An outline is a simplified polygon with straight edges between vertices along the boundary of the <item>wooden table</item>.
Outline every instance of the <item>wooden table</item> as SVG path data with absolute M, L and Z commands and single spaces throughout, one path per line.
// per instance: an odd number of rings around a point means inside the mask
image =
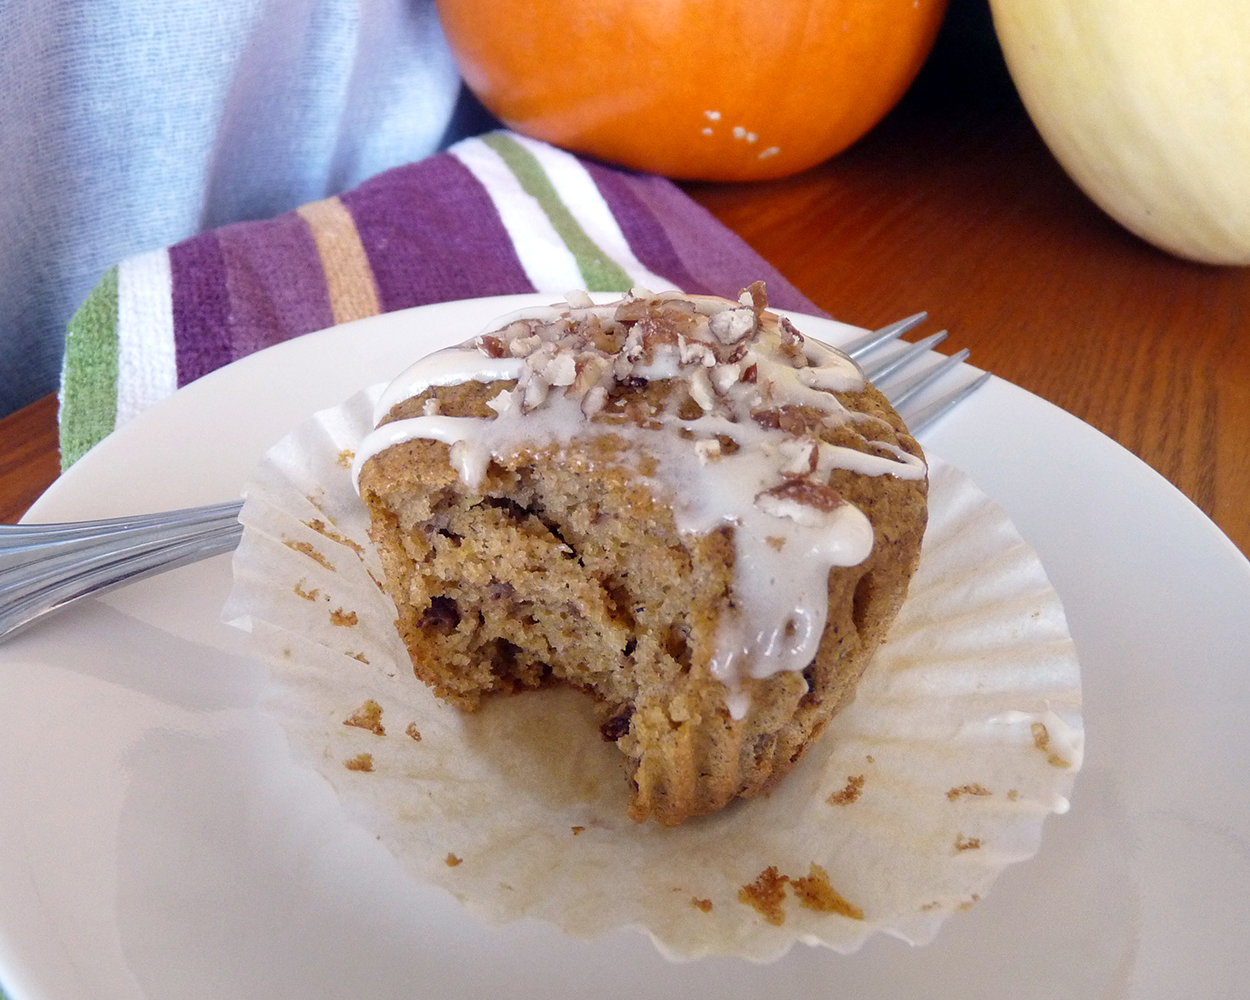
M 826 164 L 788 180 L 742 185 L 686 184 L 687 191 L 773 263 L 815 302 L 837 318 L 871 328 L 923 308 L 931 314 L 929 329 L 950 328 L 944 351 L 970 347 L 975 363 L 1075 413 L 1131 450 L 1177 485 L 1248 554 L 1250 542 L 1250 269 L 1216 269 L 1175 259 L 1138 240 L 1106 217 L 1074 187 L 1050 156 L 1009 89 L 970 99 L 966 87 L 912 96 L 860 144 Z M 16 520 L 56 475 L 55 400 L 49 397 L 0 422 L 0 518 Z

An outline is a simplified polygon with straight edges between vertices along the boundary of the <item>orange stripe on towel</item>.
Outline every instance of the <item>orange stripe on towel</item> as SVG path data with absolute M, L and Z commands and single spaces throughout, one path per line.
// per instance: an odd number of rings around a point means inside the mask
M 334 322 L 338 324 L 375 315 L 381 311 L 376 286 L 370 265 L 354 221 L 346 208 L 336 196 L 300 206 L 296 211 L 309 225 L 325 274 L 327 291 Z

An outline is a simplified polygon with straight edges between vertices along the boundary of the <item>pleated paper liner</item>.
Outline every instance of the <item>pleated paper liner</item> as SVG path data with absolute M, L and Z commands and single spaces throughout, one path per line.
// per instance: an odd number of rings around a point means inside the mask
M 877 932 L 928 944 L 946 918 L 983 898 L 1002 869 L 1036 854 L 1046 816 L 1065 810 L 1083 747 L 1079 669 L 1061 605 L 1038 559 L 1000 510 L 963 473 L 932 459 L 929 522 L 920 567 L 901 615 L 848 706 L 772 793 L 672 829 L 630 821 L 622 754 L 600 737 L 588 697 L 563 689 L 490 699 L 469 716 L 440 701 L 414 677 L 367 533 L 368 519 L 349 478 L 350 456 L 370 425 L 375 389 L 314 417 L 269 451 L 249 485 L 227 619 L 251 630 L 256 650 L 272 667 L 264 706 L 285 728 L 295 759 L 325 776 L 355 820 L 379 837 L 413 878 L 444 887 L 484 922 L 545 919 L 573 936 L 594 937 L 623 926 L 643 930 L 671 958 L 734 955 L 758 961 L 776 960 L 797 941 L 851 953 Z

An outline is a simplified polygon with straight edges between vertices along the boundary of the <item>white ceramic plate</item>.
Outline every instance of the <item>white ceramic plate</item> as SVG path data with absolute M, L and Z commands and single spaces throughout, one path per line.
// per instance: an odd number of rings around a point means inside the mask
M 948 922 L 935 943 L 920 950 L 880 937 L 851 957 L 802 947 L 772 966 L 722 959 L 672 966 L 640 935 L 624 932 L 587 945 L 536 922 L 483 929 L 443 892 L 409 883 L 382 848 L 349 823 L 320 779 L 291 765 L 278 727 L 255 710 L 263 670 L 245 653 L 244 638 L 217 620 L 230 583 L 227 556 L 189 567 L 86 603 L 0 647 L 0 981 L 14 1000 L 378 998 L 504 995 L 517 998 L 697 996 L 911 998 L 1215 997 L 1239 995 L 1250 978 L 1250 787 L 1242 775 L 1250 745 L 1250 564 L 1194 506 L 1136 458 L 1083 423 L 1012 385 L 995 380 L 924 436 L 926 446 L 969 473 L 1006 511 L 1040 555 L 1064 603 L 1082 662 L 1087 752 L 1069 815 L 1049 821 L 1038 858 L 1007 870 L 986 900 Z M 387 315 L 291 341 L 220 370 L 137 418 L 85 457 L 39 501 L 28 519 L 45 521 L 121 514 L 231 498 L 262 451 L 309 414 L 393 374 L 433 345 L 470 336 L 493 316 L 536 299 L 510 296 Z M 828 321 L 803 319 L 809 333 L 837 343 L 856 332 Z

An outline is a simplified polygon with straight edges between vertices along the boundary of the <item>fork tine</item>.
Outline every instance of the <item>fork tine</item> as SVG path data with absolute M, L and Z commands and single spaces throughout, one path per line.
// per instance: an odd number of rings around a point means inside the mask
M 944 340 L 948 335 L 948 331 L 943 330 L 920 340 L 911 345 L 891 359 L 880 362 L 871 367 L 865 367 L 865 376 L 874 383 L 886 379 L 894 372 L 910 363 Z
M 991 372 L 983 372 L 980 376 L 956 391 L 903 418 L 910 433 L 914 436 L 922 432 L 925 428 L 947 412 L 962 402 L 985 384 L 991 376 Z
M 895 409 L 906 405 L 908 401 L 925 388 L 933 383 L 948 371 L 964 361 L 971 354 L 966 348 L 933 366 L 885 393 Z
M 925 320 L 929 314 L 922 311 L 867 334 L 843 346 L 841 350 L 855 360 L 886 342 L 896 339 Z

